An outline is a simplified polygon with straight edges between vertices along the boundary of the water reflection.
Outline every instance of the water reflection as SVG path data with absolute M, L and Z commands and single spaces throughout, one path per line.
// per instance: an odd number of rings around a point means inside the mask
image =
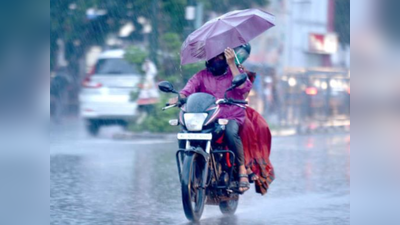
M 215 218 L 205 218 L 198 222 L 190 222 L 184 223 L 181 225 L 238 225 L 238 217 L 235 215 L 225 215 L 227 216 L 222 216 Z M 244 224 L 243 222 L 242 224 Z
M 122 142 L 98 142 L 94 140 L 75 144 L 79 151 L 74 150 L 69 154 L 56 154 L 57 150 L 52 149 L 51 164 L 51 224 L 162 224 L 197 224 L 187 222 L 183 212 L 180 193 L 180 187 L 175 160 L 176 143 L 152 143 L 146 144 Z M 280 224 L 293 224 L 293 222 L 306 221 L 316 225 L 320 214 L 315 214 L 315 223 L 310 222 L 310 213 L 325 209 L 324 217 L 332 216 L 341 217 L 346 213 L 349 187 L 349 170 L 350 154 L 345 135 L 337 137 L 315 136 L 275 138 L 271 160 L 274 164 L 277 173 L 277 177 L 266 196 L 261 196 L 254 193 L 254 187 L 240 199 L 239 207 L 235 216 L 223 216 L 217 206 L 206 206 L 202 220 L 197 225 L 220 224 L 228 225 L 243 224 L 268 224 L 267 221 L 274 222 L 280 221 Z M 306 216 L 295 218 L 293 213 L 300 210 Z M 305 207 L 309 210 L 302 210 L 298 207 Z M 332 196 L 336 196 L 335 201 L 331 201 Z M 63 144 L 62 153 L 66 150 Z

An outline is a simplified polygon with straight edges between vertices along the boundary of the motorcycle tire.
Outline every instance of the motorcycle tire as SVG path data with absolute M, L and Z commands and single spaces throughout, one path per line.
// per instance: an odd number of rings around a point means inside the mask
M 203 172 L 205 171 L 204 164 L 204 160 L 200 154 L 194 153 L 190 153 L 184 157 L 182 172 L 181 188 L 182 194 L 182 201 L 185 214 L 188 220 L 193 221 L 199 221 L 202 215 L 204 208 L 206 197 L 205 192 L 205 188 L 202 188 L 201 186 L 203 178 Z
M 225 215 L 233 215 L 235 212 L 237 208 L 239 200 L 239 196 L 237 199 L 234 199 L 226 201 L 220 202 L 219 205 L 220 211 Z

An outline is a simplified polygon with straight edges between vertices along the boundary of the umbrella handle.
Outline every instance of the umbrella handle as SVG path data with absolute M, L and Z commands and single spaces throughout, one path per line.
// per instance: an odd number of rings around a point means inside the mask
M 233 51 L 235 56 L 235 58 L 237 62 L 238 66 L 239 65 L 241 64 L 235 52 L 236 51 Z
M 236 62 L 237 60 L 238 68 L 242 70 L 244 69 L 237 56 L 235 52 L 236 51 L 233 51 L 235 56 Z

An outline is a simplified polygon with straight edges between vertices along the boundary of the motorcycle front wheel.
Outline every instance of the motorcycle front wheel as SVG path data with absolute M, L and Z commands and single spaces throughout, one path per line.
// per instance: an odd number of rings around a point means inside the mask
M 182 201 L 185 214 L 188 220 L 193 221 L 199 221 L 202 215 L 205 203 L 206 196 L 204 187 L 202 187 L 203 173 L 205 170 L 205 162 L 204 158 L 200 155 L 196 153 L 190 153 L 184 157 L 182 172 L 181 188 L 182 194 Z

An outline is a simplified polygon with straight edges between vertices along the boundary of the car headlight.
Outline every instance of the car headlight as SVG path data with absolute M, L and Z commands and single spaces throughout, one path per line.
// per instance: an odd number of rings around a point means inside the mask
M 202 130 L 202 128 L 206 118 L 207 118 L 207 114 L 205 113 L 185 113 L 184 116 L 184 120 L 186 128 L 190 131 L 198 131 Z

